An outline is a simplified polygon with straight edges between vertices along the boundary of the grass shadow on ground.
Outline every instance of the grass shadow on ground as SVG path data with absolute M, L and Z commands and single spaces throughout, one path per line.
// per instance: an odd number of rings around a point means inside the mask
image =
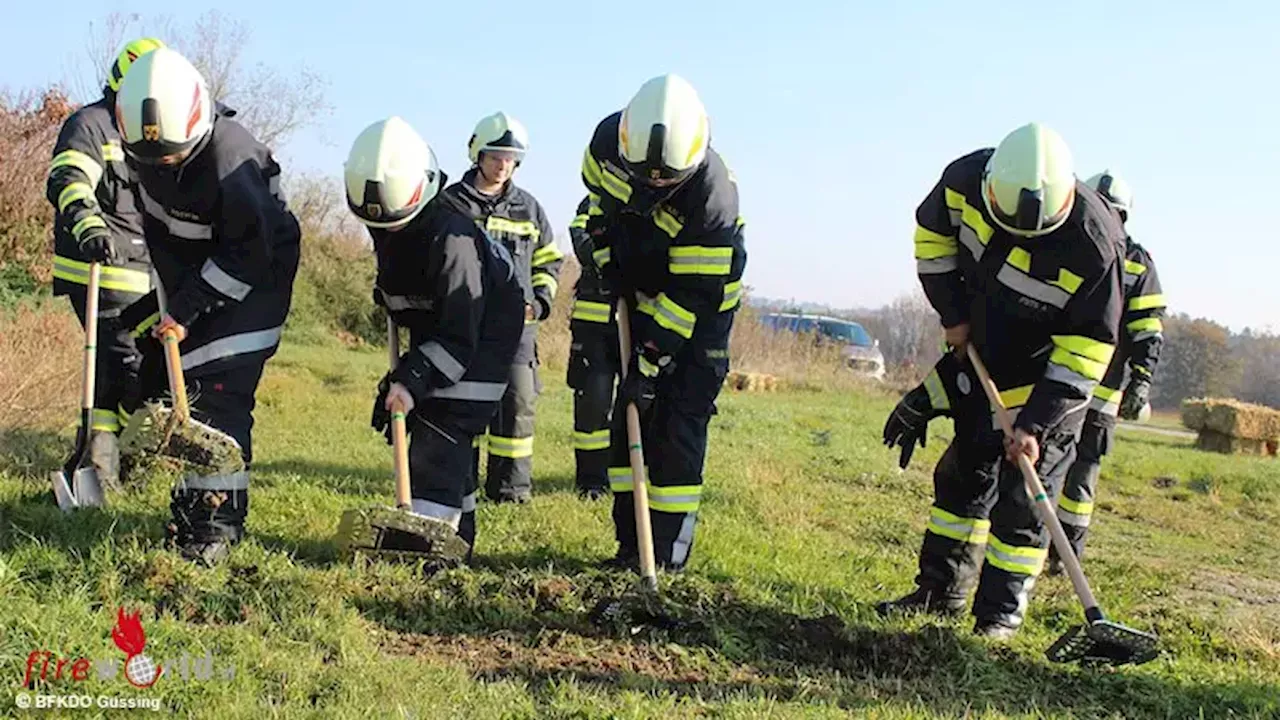
M 336 463 L 320 462 L 298 458 L 287 458 L 253 463 L 255 482 L 259 476 L 282 475 L 296 475 L 316 488 L 344 494 L 377 495 L 389 495 L 393 489 L 392 469 L 389 464 L 385 469 L 366 465 L 345 465 Z M 273 483 L 268 476 L 261 483 L 269 488 Z
M 46 546 L 70 552 L 85 553 L 96 545 L 118 543 L 127 538 L 135 538 L 143 542 L 159 544 L 163 540 L 165 527 L 170 518 L 167 511 L 148 512 L 112 507 L 112 495 L 108 495 L 106 508 L 83 508 L 64 514 L 54 502 L 51 492 L 32 490 L 0 503 L 0 550 L 6 550 L 24 542 L 36 542 Z
M 74 434 L 68 436 L 50 430 L 26 428 L 11 428 L 0 431 L 0 473 L 9 474 L 26 479 L 35 480 L 45 477 L 48 473 L 61 468 L 74 450 Z

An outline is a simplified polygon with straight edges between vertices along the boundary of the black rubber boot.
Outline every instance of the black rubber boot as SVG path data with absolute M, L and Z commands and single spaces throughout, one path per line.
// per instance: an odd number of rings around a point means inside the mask
M 998 641 L 1007 641 L 1013 638 L 1019 629 L 994 620 L 990 620 L 978 619 L 974 628 L 974 633 L 980 636 L 989 638 Z
M 945 593 L 933 589 L 918 587 L 915 591 L 896 600 L 879 602 L 876 607 L 877 613 L 883 617 L 896 612 L 910 613 L 925 612 L 945 617 L 957 616 L 965 611 L 967 602 L 964 597 Z

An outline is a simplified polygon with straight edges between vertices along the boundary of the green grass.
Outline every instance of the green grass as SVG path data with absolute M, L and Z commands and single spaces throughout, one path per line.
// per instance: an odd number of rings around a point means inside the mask
M 158 547 L 168 515 L 165 478 L 112 498 L 112 508 L 64 518 L 52 503 L 42 473 L 59 462 L 68 439 L 40 431 L 9 431 L 0 452 L 0 714 L 11 712 L 30 651 L 46 648 L 61 657 L 123 658 L 108 637 L 119 605 L 140 610 L 153 660 L 213 654 L 218 674 L 206 681 L 165 678 L 153 689 L 133 691 L 122 679 L 48 683 L 48 691 L 160 697 L 169 712 L 195 717 L 826 717 L 847 714 L 879 718 L 1030 717 L 1275 718 L 1280 711 L 1280 463 L 1201 454 L 1177 439 L 1124 430 L 1104 469 L 1097 523 L 1085 565 L 1106 610 L 1117 619 L 1161 634 L 1165 656 L 1140 668 L 1095 670 L 1049 664 L 1042 651 L 1081 616 L 1067 580 L 1045 577 L 1037 586 L 1025 630 L 1007 647 L 972 636 L 970 620 L 878 619 L 872 604 L 909 590 L 930 498 L 930 472 L 951 431 L 941 420 L 906 473 L 878 440 L 892 398 L 851 393 L 722 394 L 712 429 L 702 521 L 689 572 L 662 584 L 693 622 L 673 631 L 614 632 L 587 622 L 594 601 L 625 590 L 633 579 L 590 567 L 614 549 L 607 503 L 583 503 L 572 494 L 571 401 L 560 369 L 544 370 L 535 459 L 535 503 L 524 507 L 480 505 L 477 565 L 424 579 L 410 566 L 349 567 L 335 561 L 333 533 L 344 508 L 390 501 L 390 448 L 367 426 L 371 392 L 385 360 L 381 351 L 287 341 L 259 390 L 250 537 L 222 568 L 198 570 Z

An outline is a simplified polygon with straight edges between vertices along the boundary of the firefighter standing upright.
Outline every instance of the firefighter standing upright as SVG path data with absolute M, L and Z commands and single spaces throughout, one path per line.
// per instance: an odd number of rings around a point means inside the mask
M 883 614 L 895 608 L 958 612 L 966 603 L 966 591 L 981 566 L 973 612 L 976 617 L 975 632 L 995 638 L 1009 638 L 1021 626 L 1030 593 L 1047 557 L 1047 537 L 1014 459 L 1021 453 L 1031 460 L 1052 497 L 1071 463 L 1087 406 L 1116 348 L 1122 301 L 1123 231 L 1115 215 L 1098 194 L 1076 179 L 1069 150 L 1059 135 L 1033 122 L 1012 131 L 995 149 L 985 148 L 951 162 L 916 212 L 915 254 L 920 281 L 945 330 L 948 344 L 960 353 L 972 342 L 1014 418 L 1014 437 L 1004 438 L 988 404 L 983 403 L 981 417 L 957 425 L 952 482 L 939 484 L 921 550 L 916 591 L 878 608 Z
M 102 481 L 110 486 L 118 481 L 119 463 L 118 434 L 128 416 L 121 417 L 124 390 L 135 379 L 140 359 L 134 338 L 120 320 L 122 311 L 151 291 L 150 261 L 144 237 L 142 214 L 131 181 L 114 116 L 116 94 L 132 63 L 146 53 L 164 45 L 158 39 L 144 38 L 127 43 L 112 64 L 100 99 L 77 110 L 64 123 L 55 144 L 46 186 L 47 197 L 56 210 L 53 273 L 53 295 L 67 295 L 82 325 L 86 320 L 86 291 L 92 262 L 103 263 L 100 274 L 99 331 L 95 393 L 90 432 L 90 459 Z
M 238 123 L 217 111 L 204 78 L 180 53 L 162 47 L 137 59 L 120 87 L 115 110 L 128 162 L 136 176 L 145 217 L 145 237 L 168 307 L 136 327 L 157 339 L 172 330 L 178 340 L 193 416 L 234 439 L 240 448 L 244 469 L 228 473 L 183 475 L 172 490 L 169 536 L 187 558 L 214 563 L 242 538 L 248 507 L 255 395 L 266 361 L 276 352 L 291 302 L 292 287 L 299 260 L 300 229 L 280 190 L 281 170 L 270 150 Z M 139 401 L 164 386 L 164 375 L 158 342 L 140 342 L 145 351 Z
M 597 499 L 607 494 L 610 438 L 610 414 L 620 362 L 613 294 L 591 255 L 593 246 L 587 230 L 591 201 L 587 196 L 579 205 L 569 229 L 574 249 L 582 269 L 574 289 L 574 299 L 570 322 L 571 342 L 566 378 L 567 385 L 574 391 L 574 414 L 575 486 L 580 496 L 590 499 Z
M 525 296 L 523 336 L 511 367 L 507 392 L 488 430 L 487 444 L 488 458 L 485 487 L 487 498 L 501 502 L 528 502 L 532 492 L 532 463 L 536 398 L 539 392 L 538 365 L 536 341 L 538 324 L 550 315 L 563 258 L 544 210 L 533 195 L 514 184 L 512 177 L 529 148 L 528 134 L 521 123 L 501 111 L 479 120 L 468 143 L 468 154 L 473 165 L 460 180 L 445 189 L 446 200 L 473 219 L 492 239 L 503 244 L 516 263 L 516 272 Z M 475 454 L 478 473 L 478 449 Z
M 507 389 L 507 377 L 521 337 L 523 297 L 511 256 L 438 193 L 446 181 L 428 144 L 401 118 L 394 117 L 371 124 L 355 140 L 344 169 L 348 207 L 369 230 L 377 257 L 375 300 L 410 336 L 410 348 L 381 382 L 372 415 L 372 426 L 388 435 L 393 403 L 400 400 L 409 420 L 412 512 L 448 522 L 472 548 L 475 540 L 476 479 L 472 465 L 472 439 L 485 431 Z M 425 549 L 417 538 L 389 538 L 387 548 Z
M 598 124 L 583 159 L 582 176 L 589 193 L 587 229 L 593 244 L 591 255 L 618 297 L 627 300 L 632 334 L 628 374 L 618 391 L 613 414 L 608 474 L 614 495 L 613 515 L 619 549 L 611 565 L 638 567 L 631 473 L 623 407 L 634 402 L 640 412 L 649 487 L 655 557 L 660 567 L 676 571 L 686 566 L 693 543 L 702 490 L 708 424 L 729 366 L 729 336 L 740 295 L 746 253 L 741 234 L 737 187 L 719 154 L 709 147 L 708 119 L 700 98 L 685 79 L 665 74 L 645 82 L 622 111 L 611 114 Z
M 1077 445 L 1077 457 L 1067 474 L 1062 492 L 1058 499 L 1057 514 L 1077 556 L 1083 556 L 1086 538 L 1091 522 L 1102 459 L 1109 451 L 1113 440 L 1117 416 L 1130 420 L 1136 419 L 1146 406 L 1163 339 L 1162 318 L 1166 305 L 1153 259 L 1126 231 L 1126 241 L 1123 279 L 1125 299 L 1119 346 L 1094 394 Z M 1132 192 L 1127 182 L 1107 171 L 1090 177 L 1087 184 L 1101 195 L 1118 213 L 1125 225 L 1132 208 Z M 1061 563 L 1052 547 L 1050 553 L 1050 573 L 1061 572 Z M 1126 366 L 1130 375 L 1125 383 Z

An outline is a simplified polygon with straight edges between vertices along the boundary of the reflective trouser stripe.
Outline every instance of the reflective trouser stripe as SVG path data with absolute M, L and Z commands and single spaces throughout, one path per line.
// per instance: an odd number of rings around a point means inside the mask
M 146 294 L 151 290 L 151 278 L 149 273 L 128 268 L 101 265 L 99 286 L 105 290 L 129 293 Z M 55 255 L 53 262 L 53 276 L 61 280 L 81 285 L 88 285 L 91 264 L 65 257 Z
M 528 457 L 533 454 L 533 437 L 519 438 L 511 438 L 493 435 L 488 436 L 488 452 L 492 455 L 514 459 Z
M 120 419 L 116 412 L 94 408 L 91 413 L 91 429 L 96 431 L 115 432 L 120 429 Z
M 682 486 L 665 486 L 649 485 L 649 502 L 651 509 L 664 512 L 677 513 L 689 513 L 696 512 L 700 504 L 702 485 Z
M 576 450 L 587 451 L 596 451 L 608 449 L 610 445 L 610 429 L 599 430 L 601 431 L 590 432 L 574 431 L 574 446 Z
M 249 489 L 249 474 L 246 469 L 229 474 L 209 476 L 188 476 L 179 481 L 178 490 L 210 490 L 214 491 L 245 490 Z
M 998 538 L 993 535 L 989 539 L 986 551 L 986 561 L 998 568 L 1011 573 L 1035 576 L 1040 574 L 1048 553 L 1047 548 L 1043 549 L 1034 547 L 1018 547 L 1001 542 Z
M 122 404 L 117 409 L 117 413 L 119 425 L 122 428 L 126 427 L 130 421 L 131 415 L 124 407 Z
M 990 525 L 990 521 L 982 518 L 967 518 L 956 515 L 934 505 L 930 510 L 930 515 L 926 531 L 961 542 L 979 545 L 985 544 L 988 540 Z
M 610 322 L 612 308 L 610 304 L 575 299 L 571 319 L 606 324 Z
M 474 512 L 477 506 L 477 493 L 474 491 L 464 496 L 462 500 L 462 505 L 461 509 L 463 513 Z
M 213 341 L 182 354 L 183 371 L 188 371 L 208 363 L 237 355 L 253 353 L 270 349 L 278 345 L 282 332 L 282 325 L 273 328 L 227 336 Z
M 457 531 L 460 524 L 463 512 L 461 508 L 453 507 L 428 500 L 414 498 L 411 504 L 413 513 L 422 516 L 437 519 L 445 522 Z
M 1089 526 L 1094 506 L 1094 502 L 1084 502 L 1072 500 L 1064 495 L 1059 497 L 1057 515 L 1063 523 L 1081 527 Z
M 608 469 L 608 475 L 611 489 L 614 493 L 623 492 L 634 492 L 634 480 L 630 466 L 625 467 L 612 467 Z M 647 478 L 650 469 L 647 466 L 645 470 Z M 649 485 L 650 490 L 652 493 L 652 485 Z

